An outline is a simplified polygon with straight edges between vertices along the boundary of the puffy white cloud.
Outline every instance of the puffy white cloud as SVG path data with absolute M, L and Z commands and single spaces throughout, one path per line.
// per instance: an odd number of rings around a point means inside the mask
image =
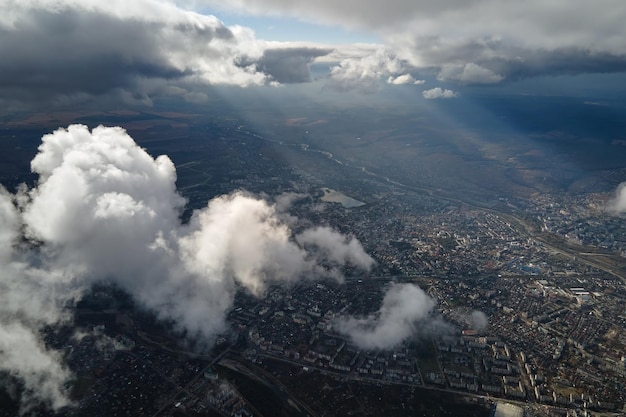
M 343 317 L 335 321 L 334 328 L 338 331 L 349 336 L 352 342 L 363 349 L 390 349 L 400 344 L 404 341 L 423 333 L 429 333 L 435 328 L 444 329 L 448 326 L 438 319 L 432 317 L 431 313 L 435 303 L 422 289 L 413 284 L 402 284 L 394 283 L 387 291 L 383 299 L 381 307 L 377 313 L 365 318 Z
M 622 182 L 618 187 L 615 192 L 614 197 L 608 202 L 607 207 L 609 211 L 617 214 L 626 212 L 626 182 Z
M 399 83 L 407 73 L 416 74 L 421 70 L 438 73 L 438 79 L 468 83 L 497 83 L 503 80 L 547 74 L 626 71 L 625 27 L 626 6 L 618 0 L 602 0 L 593 7 L 581 0 L 550 2 L 535 0 L 522 5 L 511 0 L 495 4 L 486 0 L 456 2 L 394 0 L 391 4 L 370 0 L 358 3 L 323 0 L 315 3 L 300 1 L 287 2 L 276 0 L 217 2 L 209 0 L 188 3 L 159 0 L 137 0 L 131 6 L 121 0 L 108 2 L 65 0 L 0 0 L 0 54 L 5 58 L 0 63 L 0 90 L 3 104 L 43 101 L 61 105 L 92 100 L 96 98 L 150 106 L 154 96 L 173 94 L 192 102 L 204 102 L 208 97 L 196 87 L 211 84 L 227 84 L 243 86 L 310 81 L 309 63 L 323 59 L 338 58 L 330 76 L 330 86 L 343 90 L 376 91 L 380 80 Z M 374 31 L 381 37 L 385 45 L 322 45 L 269 42 L 258 39 L 251 29 L 236 25 L 227 26 L 214 16 L 201 13 L 199 3 L 210 3 L 215 9 L 236 8 L 247 13 L 290 15 L 321 22 Z M 596 9 L 611 10 L 611 13 L 593 13 Z
M 345 57 L 338 65 L 332 67 L 328 84 L 332 88 L 341 91 L 355 90 L 367 93 L 372 93 L 379 89 L 381 79 L 390 77 L 394 80 L 396 75 L 405 72 L 406 64 L 387 49 L 379 47 L 372 50 L 365 49 L 361 50 L 362 55 Z
M 407 73 L 407 74 L 400 75 L 395 77 L 391 76 L 387 79 L 387 83 L 390 84 L 396 85 L 409 84 L 422 84 L 420 83 L 414 79 L 412 75 Z
M 288 202 L 283 199 L 280 207 L 241 192 L 213 199 L 205 208 L 194 213 L 189 224 L 181 225 L 180 216 L 185 202 L 175 188 L 176 174 L 174 166 L 166 155 L 154 158 L 138 146 L 123 129 L 99 127 L 90 131 L 86 126 L 73 125 L 44 136 L 37 155 L 30 165 L 39 178 L 35 188 L 12 195 L 0 187 L 0 334 L 0 366 L 23 379 L 33 399 L 46 401 L 57 408 L 67 403 L 62 387 L 69 377 L 57 354 L 44 348 L 38 331 L 43 325 L 56 323 L 71 317 L 69 308 L 94 282 L 105 280 L 115 283 L 160 317 L 174 321 L 179 331 L 202 342 L 210 343 L 216 334 L 225 329 L 225 314 L 231 308 L 236 288 L 242 287 L 260 296 L 268 282 L 292 282 L 301 278 L 338 277 L 338 266 L 349 263 L 367 270 L 373 263 L 356 240 L 347 238 L 329 229 L 304 230 L 298 239 L 294 237 L 283 212 Z M 28 249 L 28 242 L 37 242 L 37 249 Z M 21 343 L 27 355 L 19 356 Z
M 275 208 L 262 200 L 258 200 L 239 192 L 228 196 L 219 197 L 211 201 L 206 209 L 196 213 L 191 223 L 192 233 L 182 238 L 180 242 L 182 259 L 188 269 L 199 275 L 221 280 L 225 278 L 232 279 L 256 294 L 261 294 L 267 281 L 274 280 L 283 281 L 296 280 L 313 268 L 313 264 L 306 259 L 306 253 L 291 240 L 291 232 L 288 226 L 282 223 L 277 216 Z
M 455 98 L 459 95 L 457 93 L 451 90 L 447 89 L 443 89 L 439 87 L 434 88 L 422 91 L 422 94 L 425 99 L 444 99 Z

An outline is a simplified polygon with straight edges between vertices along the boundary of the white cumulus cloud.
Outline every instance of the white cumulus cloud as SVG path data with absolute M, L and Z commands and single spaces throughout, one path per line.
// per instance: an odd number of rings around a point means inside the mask
M 425 99 L 446 99 L 455 98 L 459 95 L 457 93 L 451 90 L 447 89 L 443 89 L 440 87 L 436 87 L 434 88 L 422 91 L 422 94 Z
M 387 79 L 387 83 L 390 84 L 396 85 L 409 84 L 420 84 L 424 82 L 418 82 L 422 80 L 415 80 L 412 75 L 407 73 L 407 74 L 400 75 L 395 77 L 391 76 Z
M 354 56 L 348 56 L 342 59 L 339 64 L 332 67 L 328 84 L 330 87 L 340 91 L 345 91 L 354 90 L 367 93 L 376 92 L 380 86 L 381 79 L 390 77 L 393 81 L 397 75 L 405 72 L 406 64 L 400 59 L 387 49 L 381 47 L 377 47 L 373 49 L 366 48 L 359 50 L 360 55 Z
M 196 211 L 188 224 L 182 224 L 180 218 L 185 202 L 175 188 L 176 170 L 168 156 L 151 157 L 121 128 L 98 127 L 90 131 L 86 126 L 73 125 L 44 136 L 37 155 L 30 165 L 39 178 L 35 187 L 13 195 L 0 187 L 0 369 L 8 370 L 23 380 L 28 400 L 44 401 L 56 409 L 68 403 L 64 387 L 70 376 L 56 353 L 45 348 L 39 332 L 43 325 L 58 323 L 71 317 L 70 308 L 94 282 L 112 281 L 161 318 L 172 320 L 181 333 L 207 344 L 226 327 L 225 318 L 238 288 L 243 288 L 256 295 L 262 295 L 267 283 L 340 276 L 340 266 L 347 264 L 367 269 L 374 263 L 355 239 L 345 237 L 330 229 L 304 230 L 297 239 L 284 219 L 284 205 L 278 207 L 262 199 L 240 192 L 214 199 L 204 209 Z

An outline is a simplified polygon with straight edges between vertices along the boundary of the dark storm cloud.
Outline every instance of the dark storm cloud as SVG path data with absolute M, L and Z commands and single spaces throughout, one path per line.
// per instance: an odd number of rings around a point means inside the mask
M 334 25 L 373 31 L 383 39 L 385 48 L 405 64 L 407 72 L 413 68 L 435 70 L 440 80 L 455 81 L 467 84 L 491 84 L 530 76 L 625 71 L 626 53 L 626 27 L 623 23 L 626 19 L 626 3 L 620 0 L 601 0 L 591 3 L 585 0 L 527 1 L 506 0 L 495 2 L 487 0 L 458 1 L 422 0 L 393 0 L 384 2 L 373 0 L 336 2 L 332 0 L 324 0 L 313 2 L 302 0 L 233 0 L 223 7 L 234 7 L 249 13 L 277 13 Z M 352 72 L 352 81 L 371 87 L 375 73 L 364 77 Z M 383 55 L 370 53 L 372 59 L 385 60 Z M 349 80 L 345 76 L 339 86 L 350 86 Z M 365 55 L 349 59 L 356 62 L 364 60 Z M 350 65 L 347 60 L 341 63 L 343 68 Z
M 109 95 L 119 99 L 149 103 L 152 97 L 164 94 L 175 94 L 198 102 L 197 87 L 209 84 L 228 84 L 242 86 L 310 81 L 308 65 L 328 53 L 329 49 L 309 44 L 271 43 L 256 39 L 252 30 L 239 26 L 226 26 L 215 17 L 193 12 L 198 2 L 190 2 L 184 10 L 179 2 L 148 0 L 98 2 L 94 0 L 0 0 L 0 81 L 0 104 L 5 106 L 30 100 L 66 103 Z M 203 0 L 208 3 L 258 13 L 286 14 L 321 22 L 375 31 L 385 44 L 361 49 L 360 54 L 353 54 L 355 45 L 339 45 L 332 54 L 340 63 L 332 68 L 328 85 L 338 90 L 377 91 L 380 81 L 419 79 L 419 70 L 434 71 L 440 80 L 471 84 L 490 84 L 537 75 L 617 72 L 625 70 L 626 4 L 617 0 L 600 0 L 592 5 L 582 0 L 548 2 L 537 0 L 522 3 L 510 0 L 494 3 L 487 0 L 457 1 L 407 0 L 343 2 L 330 1 L 234 0 L 228 3 Z
M 508 78 L 514 79 L 540 75 L 557 75 L 564 74 L 571 75 L 587 73 L 605 73 L 622 72 L 626 71 L 626 55 L 619 55 L 603 52 L 594 52 L 590 50 L 584 50 L 576 48 L 564 48 L 559 50 L 548 51 L 542 50 L 529 52 L 522 60 L 511 60 L 503 65 L 507 70 Z
M 442 45 L 439 40 L 431 39 L 422 48 L 424 59 L 438 69 L 438 78 L 443 81 L 458 81 L 464 83 L 495 83 L 505 80 L 513 80 L 545 75 L 572 75 L 586 73 L 606 73 L 626 71 L 626 54 L 617 54 L 606 52 L 595 52 L 591 50 L 575 47 L 559 48 L 552 50 L 542 48 L 534 49 L 515 47 L 496 39 L 477 40 L 456 44 Z
M 154 0 L 138 0 L 131 4 L 116 0 L 105 3 L 95 1 L 51 0 L 14 2 L 10 0 L 0 0 L 0 55 L 0 104 L 55 103 L 106 97 L 149 103 L 152 96 L 173 94 L 185 97 L 192 101 L 197 99 L 196 89 L 211 84 L 225 84 L 242 86 L 309 81 L 308 65 L 314 59 L 328 53 L 330 49 L 301 47 L 293 44 L 264 42 L 256 39 L 252 30 L 239 26 L 227 27 L 215 17 L 182 9 L 171 3 Z
M 7 59 L 0 60 L 0 86 L 3 90 L 24 91 L 38 96 L 82 92 L 89 94 L 101 94 L 113 88 L 127 88 L 134 84 L 137 77 L 172 79 L 184 76 L 185 70 L 175 68 L 162 53 L 156 34 L 163 26 L 158 24 L 129 23 L 98 12 L 84 12 L 68 9 L 58 13 L 38 10 L 17 21 L 12 29 L 0 28 L 0 54 Z
M 311 75 L 309 66 L 315 58 L 327 55 L 333 50 L 328 49 L 305 47 L 298 47 L 296 48 L 270 48 L 266 49 L 261 57 L 256 63 L 257 69 L 264 73 L 269 75 L 272 79 L 280 83 L 298 83 L 311 81 Z

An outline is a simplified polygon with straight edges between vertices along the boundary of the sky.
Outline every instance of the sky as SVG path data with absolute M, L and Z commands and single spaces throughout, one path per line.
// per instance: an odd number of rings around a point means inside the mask
M 106 0 L 0 0 L 0 123 L 30 112 L 52 112 L 58 110 L 151 108 L 160 103 L 184 103 L 191 107 L 209 102 L 216 86 L 237 88 L 244 99 L 247 91 L 304 91 L 303 86 L 322 85 L 314 91 L 334 101 L 348 95 L 374 95 L 386 88 L 408 89 L 416 100 L 460 101 L 472 94 L 520 94 L 581 95 L 595 99 L 589 103 L 606 105 L 603 99 L 626 98 L 626 3 L 622 0 L 499 0 L 229 0 Z M 355 238 L 326 227 L 298 227 L 284 202 L 298 200 L 298 195 L 281 196 L 279 201 L 239 192 L 212 199 L 185 224 L 179 221 L 185 202 L 176 188 L 176 169 L 168 156 L 153 157 L 143 150 L 121 127 L 62 126 L 44 137 L 31 166 L 38 180 L 31 188 L 23 187 L 12 193 L 0 186 L 0 369 L 21 379 L 25 387 L 24 413 L 39 400 L 57 409 L 70 404 L 65 384 L 73 377 L 57 352 L 46 347 L 39 332 L 44 326 L 72 321 L 67 306 L 76 302 L 93 283 L 109 279 L 162 318 L 173 321 L 180 333 L 210 341 L 226 327 L 225 317 L 232 305 L 237 287 L 261 297 L 269 283 L 324 278 L 342 281 L 341 268 L 347 264 L 368 272 L 375 263 Z M 386 290 L 377 313 L 366 318 L 342 317 L 335 324 L 338 330 L 364 348 L 390 348 L 412 336 L 424 321 L 443 329 L 447 325 L 430 319 L 434 302 L 417 286 L 393 284 Z M 619 187 L 609 207 L 616 212 L 626 212 L 626 186 Z
M 149 106 L 162 97 L 177 97 L 194 104 L 208 100 L 204 87 L 218 85 L 250 86 L 255 85 L 274 86 L 312 82 L 309 66 L 314 62 L 328 62 L 330 70 L 325 79 L 329 90 L 374 92 L 386 83 L 422 89 L 424 99 L 452 99 L 463 86 L 508 86 L 522 80 L 604 74 L 623 75 L 626 69 L 625 25 L 626 7 L 621 0 L 601 0 L 591 3 L 580 0 L 520 1 L 462 0 L 319 1 L 245 0 L 222 2 L 210 0 L 169 1 L 163 0 L 112 1 L 105 3 L 94 0 L 0 0 L 0 35 L 0 104 L 9 111 L 40 105 L 68 106 L 94 102 Z M 622 82 L 614 87 L 623 92 Z M 576 84 L 570 79 L 567 89 Z
M 282 15 L 247 14 L 245 10 L 238 11 L 234 10 L 225 10 L 217 8 L 202 9 L 203 13 L 216 15 L 226 26 L 239 25 L 253 29 L 256 37 L 269 41 L 287 42 L 294 41 L 324 44 L 338 44 L 365 43 L 376 44 L 381 43 L 381 38 L 374 32 L 357 29 L 353 29 L 330 23 L 326 24 L 309 21 L 297 17 Z

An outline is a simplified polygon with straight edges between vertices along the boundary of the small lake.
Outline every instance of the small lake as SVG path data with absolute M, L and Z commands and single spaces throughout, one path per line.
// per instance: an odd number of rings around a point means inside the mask
M 351 208 L 358 207 L 365 205 L 365 203 L 347 196 L 340 192 L 327 188 L 321 188 L 324 193 L 320 200 L 327 202 L 340 203 L 343 207 L 347 208 Z

